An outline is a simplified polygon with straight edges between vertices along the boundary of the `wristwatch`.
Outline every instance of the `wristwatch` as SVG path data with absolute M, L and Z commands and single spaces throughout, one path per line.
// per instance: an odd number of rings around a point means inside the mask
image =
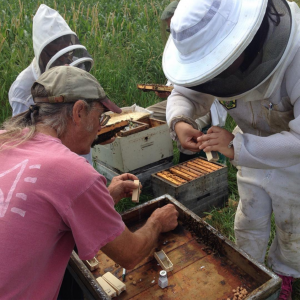
M 232 148 L 233 146 L 233 141 L 232 139 L 228 145 L 228 148 Z

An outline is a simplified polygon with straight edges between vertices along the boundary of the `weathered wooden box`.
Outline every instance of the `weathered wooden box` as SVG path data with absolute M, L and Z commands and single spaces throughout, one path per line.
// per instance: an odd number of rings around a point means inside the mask
M 281 283 L 281 279 L 265 267 L 255 261 L 231 242 L 199 217 L 169 195 L 164 195 L 125 212 L 122 216 L 125 223 L 130 230 L 134 231 L 141 227 L 155 209 L 170 203 L 175 205 L 179 213 L 179 226 L 173 231 L 161 234 L 158 241 L 157 248 L 165 251 L 174 266 L 172 271 L 168 272 L 168 288 L 161 289 L 158 285 L 158 279 L 161 268 L 154 257 L 154 250 L 140 263 L 132 270 L 127 270 L 125 282 L 126 290 L 116 299 L 204 299 L 211 300 L 232 299 L 234 294 L 232 290 L 242 286 L 248 293 L 244 299 L 274 300 L 278 298 Z M 74 252 L 73 253 L 68 268 L 83 288 L 86 299 L 107 299 L 101 288 L 95 279 L 109 271 L 121 280 L 123 267 L 118 265 L 99 250 L 97 258 L 100 262 L 100 268 L 91 273 Z
M 141 119 L 138 121 L 149 125 L 148 129 L 123 137 L 117 136 L 116 140 L 113 143 L 105 145 L 95 145 L 92 152 L 93 160 L 117 172 L 131 172 L 147 165 L 150 165 L 159 161 L 167 159 L 172 160 L 173 154 L 173 146 L 171 138 L 170 138 L 168 125 L 163 121 L 147 117 L 149 118 Z
M 155 197 L 159 197 L 160 195 L 167 194 L 171 195 L 192 211 L 200 216 L 214 207 L 222 207 L 228 199 L 228 191 L 227 168 L 225 165 L 213 162 L 209 162 L 203 158 L 199 157 L 173 167 L 179 169 L 185 166 L 191 170 L 187 172 L 198 170 L 199 175 L 195 178 L 192 178 L 188 181 L 180 185 L 177 185 L 159 176 L 162 174 L 173 169 L 171 168 L 152 174 L 152 179 L 151 177 L 153 193 Z M 199 166 L 194 168 L 193 165 L 197 165 Z M 172 177 L 176 178 L 175 173 Z
M 154 173 L 167 168 L 172 167 L 173 163 L 171 159 L 164 159 L 149 165 L 130 171 L 130 172 L 138 177 L 143 186 L 143 188 L 152 186 L 151 185 L 151 175 Z M 114 177 L 124 173 L 117 170 L 107 166 L 98 161 L 95 161 L 94 164 L 95 169 L 101 174 L 108 180 L 111 181 Z

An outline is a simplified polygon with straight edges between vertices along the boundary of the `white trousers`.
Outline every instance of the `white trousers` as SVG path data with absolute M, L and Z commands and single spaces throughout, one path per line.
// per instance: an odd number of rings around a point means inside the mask
M 296 278 L 300 278 L 300 164 L 287 168 L 265 170 L 259 169 L 254 169 L 243 167 L 239 169 L 237 177 L 240 199 L 235 218 L 235 235 L 237 245 L 259 262 L 263 264 L 270 235 L 271 221 L 272 212 L 274 212 L 276 228 L 276 235 L 269 250 L 268 259 L 268 266 L 275 272 L 279 274 Z

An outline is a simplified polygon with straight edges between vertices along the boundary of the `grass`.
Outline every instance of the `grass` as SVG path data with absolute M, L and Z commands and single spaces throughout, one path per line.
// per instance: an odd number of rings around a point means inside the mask
M 135 0 L 131 1 L 119 0 L 82 0 L 65 1 L 45 0 L 44 3 L 60 12 L 68 23 L 72 30 L 76 32 L 81 42 L 88 50 L 94 59 L 95 63 L 91 72 L 99 81 L 110 98 L 120 106 L 127 106 L 136 103 L 142 107 L 146 107 L 160 100 L 152 93 L 142 93 L 136 87 L 136 83 L 162 83 L 166 81 L 162 70 L 161 63 L 163 50 L 159 22 L 159 17 L 163 9 L 171 1 L 167 0 Z M 0 102 L 1 109 L 0 118 L 0 124 L 11 115 L 11 109 L 8 100 L 8 92 L 11 85 L 19 73 L 29 65 L 33 58 L 32 39 L 32 19 L 40 3 L 38 1 L 0 0 L 1 9 L 0 14 Z M 221 211 L 216 209 L 208 213 L 207 221 L 234 242 L 233 224 L 238 194 L 236 179 L 236 170 L 227 160 L 229 193 L 233 201 Z M 123 199 L 115 208 L 121 212 L 135 205 L 128 199 Z M 153 199 L 151 193 L 145 191 L 141 197 L 141 203 Z M 234 121 L 228 117 L 226 124 L 226 129 L 231 130 L 235 127 Z M 295 288 L 296 295 L 292 299 L 300 299 L 300 283 Z M 174 163 L 178 162 L 179 153 L 174 143 Z M 273 225 L 272 230 L 272 236 L 274 236 L 275 230 Z
M 99 81 L 110 98 L 121 106 L 136 103 L 144 108 L 158 101 L 154 93 L 143 93 L 136 88 L 136 84 L 148 82 L 159 83 L 166 82 L 161 66 L 163 47 L 160 34 L 159 15 L 163 9 L 169 2 L 169 0 L 160 1 L 156 0 L 147 1 L 143 0 L 127 1 L 121 0 L 101 1 L 91 0 L 85 1 L 59 2 L 46 0 L 44 3 L 58 10 L 68 23 L 72 30 L 76 32 L 81 42 L 93 57 L 95 62 L 94 66 L 91 72 Z M 32 19 L 39 5 L 34 1 L 21 2 L 16 0 L 11 1 L 0 0 L 1 9 L 0 14 L 0 104 L 2 108 L 0 116 L 0 124 L 11 115 L 11 111 L 7 96 L 9 88 L 19 73 L 29 65 L 34 56 L 32 48 Z
M 234 194 L 232 194 L 228 203 L 223 209 L 214 208 L 212 211 L 206 213 L 205 221 L 221 232 L 224 236 L 228 237 L 231 241 L 235 242 L 234 231 L 234 221 L 235 213 L 237 208 L 238 200 Z
M 139 199 L 139 203 L 135 204 L 137 203 L 132 202 L 131 198 L 123 198 L 116 206 L 115 204 L 115 209 L 120 213 L 121 213 L 129 209 L 144 203 L 148 201 L 153 199 L 153 195 L 151 189 L 148 187 L 144 188 L 143 189 Z

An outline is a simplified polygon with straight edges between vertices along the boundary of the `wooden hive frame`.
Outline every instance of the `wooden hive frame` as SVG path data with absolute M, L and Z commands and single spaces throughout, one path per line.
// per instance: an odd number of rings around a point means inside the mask
M 167 92 L 171 92 L 173 90 L 173 86 L 169 86 L 157 84 L 137 84 L 137 88 L 144 91 L 150 91 Z
M 168 193 L 177 199 L 188 208 L 197 214 L 202 216 L 213 207 L 222 207 L 228 199 L 228 190 L 227 167 L 224 165 L 214 162 L 209 162 L 204 158 L 198 157 L 155 173 L 151 174 L 152 189 L 154 196 L 157 197 L 165 193 Z
M 222 168 L 222 167 L 216 164 L 210 163 L 203 159 L 196 158 L 192 160 L 182 163 L 163 171 L 156 173 L 157 176 L 162 178 L 178 186 L 198 178 L 202 176 Z
M 130 123 L 135 124 L 137 127 L 132 128 L 127 130 L 125 130 L 125 128 L 119 131 L 118 136 L 125 137 L 130 135 L 144 130 L 149 129 L 149 124 L 144 123 L 137 121 L 130 121 L 128 124 L 129 127 L 130 125 Z
M 93 142 L 92 147 L 95 145 L 96 145 L 112 138 L 113 137 L 120 131 L 127 126 L 128 126 L 129 122 L 128 120 L 123 120 L 125 121 L 121 121 L 114 124 L 103 126 L 99 132 L 97 134 L 97 139 Z

